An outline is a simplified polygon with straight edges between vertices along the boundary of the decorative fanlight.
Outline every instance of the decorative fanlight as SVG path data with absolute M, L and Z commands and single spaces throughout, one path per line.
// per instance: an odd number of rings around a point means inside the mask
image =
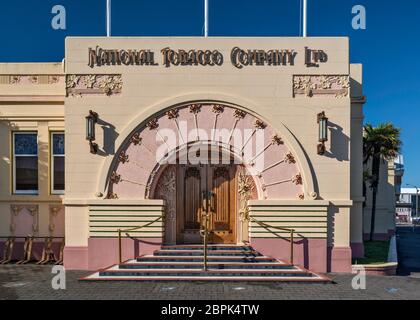
M 98 153 L 98 144 L 94 142 L 95 140 L 95 127 L 98 120 L 98 114 L 90 109 L 88 117 L 87 115 L 86 118 L 86 138 L 89 142 L 90 148 L 90 152 L 94 154 Z
M 326 151 L 325 142 L 329 141 L 328 140 L 328 119 L 325 114 L 325 112 L 322 112 L 317 115 L 317 120 L 319 128 L 319 140 L 320 144 L 317 145 L 317 151 L 319 155 L 324 155 Z

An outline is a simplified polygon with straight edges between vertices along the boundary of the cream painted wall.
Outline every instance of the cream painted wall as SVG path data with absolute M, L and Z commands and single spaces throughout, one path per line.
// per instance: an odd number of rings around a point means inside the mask
M 0 236 L 11 236 L 11 206 L 16 205 L 23 208 L 31 206 L 38 206 L 38 215 L 39 227 L 35 235 L 42 236 L 64 236 L 50 230 L 51 216 L 51 206 L 61 206 L 62 197 L 50 193 L 50 168 L 49 163 L 50 159 L 49 142 L 51 131 L 64 131 L 64 96 L 65 92 L 63 68 L 62 63 L 0 63 L 0 177 L 0 232 Z M 12 133 L 16 131 L 33 131 L 38 133 L 38 179 L 39 191 L 38 195 L 21 195 L 13 194 L 12 183 L 13 173 Z M 27 80 L 32 76 L 35 77 L 31 81 Z

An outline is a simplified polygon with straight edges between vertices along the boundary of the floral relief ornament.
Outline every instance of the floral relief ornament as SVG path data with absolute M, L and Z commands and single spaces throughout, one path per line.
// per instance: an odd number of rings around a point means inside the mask
M 349 96 L 349 90 L 350 86 L 349 77 L 345 75 L 332 75 L 312 76 L 308 75 L 306 76 L 294 76 L 293 84 L 294 90 L 294 95 L 303 94 L 308 97 L 312 97 L 315 95 L 335 95 L 336 98 L 341 98 Z
M 137 132 L 135 133 L 134 133 L 130 139 L 130 143 L 131 143 L 137 146 L 137 145 L 141 144 L 142 140 L 141 136 L 140 138 L 140 134 L 141 133 Z
M 303 184 L 303 180 L 301 174 L 300 173 L 296 174 L 292 179 L 292 182 L 296 185 L 301 185 Z
M 121 93 L 122 87 L 122 75 L 96 75 L 91 74 L 87 75 L 76 75 L 67 75 L 66 82 L 66 87 L 68 95 L 75 96 L 85 94 L 104 94 L 109 96 L 114 94 Z
M 251 177 L 243 173 L 242 172 L 239 176 L 238 183 L 238 191 L 240 198 L 240 208 L 239 213 L 241 221 L 245 221 L 249 220 L 249 209 L 247 203 L 249 199 L 254 188 L 254 185 Z

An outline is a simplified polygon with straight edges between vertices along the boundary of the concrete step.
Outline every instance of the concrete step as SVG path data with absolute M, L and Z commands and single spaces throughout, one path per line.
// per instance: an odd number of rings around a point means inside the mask
M 202 262 L 205 258 L 202 256 L 174 256 L 176 255 L 168 256 L 163 256 L 148 255 L 144 256 L 141 256 L 135 259 L 138 262 L 160 262 L 158 261 L 165 262 Z M 265 256 L 252 256 L 248 257 L 240 256 L 214 256 L 210 255 L 207 260 L 210 262 L 242 262 L 246 263 L 263 262 L 274 262 L 278 261 L 273 258 Z
M 203 269 L 203 262 L 129 262 L 127 263 L 119 264 L 120 269 Z M 208 262 L 208 267 L 212 269 L 284 269 L 294 269 L 295 267 L 291 265 L 277 262 L 267 263 L 253 263 L 231 262 L 227 262 L 223 263 L 219 262 Z
M 207 253 L 208 256 L 233 256 L 252 257 L 261 256 L 261 254 L 253 250 L 208 250 Z M 204 250 L 198 250 L 200 249 L 192 250 L 183 250 L 177 249 L 179 250 L 157 250 L 152 253 L 156 256 L 162 256 L 160 255 L 167 256 L 204 256 Z
M 96 272 L 80 280 L 97 281 L 107 280 L 112 281 L 270 281 L 293 282 L 330 282 L 330 279 L 312 272 L 261 254 L 249 246 L 227 245 L 208 245 L 208 270 L 203 270 L 204 253 L 202 245 L 181 245 L 179 246 L 164 246 L 150 255 L 141 256 Z
M 254 270 L 242 269 L 222 270 L 216 269 L 200 270 L 170 269 L 172 270 L 159 269 L 137 270 L 122 270 L 117 268 L 113 269 L 111 268 L 99 271 L 99 276 L 116 277 L 122 276 L 127 277 L 136 277 L 159 276 L 192 276 L 209 277 L 207 276 L 216 277 L 236 277 L 240 276 L 263 277 L 292 277 L 296 276 L 303 277 L 312 277 L 312 274 L 304 270 L 299 269 L 281 270 Z
M 210 244 L 206 247 L 208 251 L 213 250 L 220 250 L 225 251 L 229 250 L 238 251 L 251 251 L 254 249 L 250 246 L 244 245 L 226 245 L 214 244 Z M 165 245 L 161 247 L 161 250 L 203 250 L 203 245 L 199 244 L 201 245 Z
M 280 276 L 273 277 L 265 276 L 267 277 L 255 276 L 226 276 L 222 277 L 214 276 L 179 276 L 181 275 L 173 276 L 164 275 L 140 277 L 120 276 L 99 276 L 99 271 L 80 280 L 85 281 L 202 281 L 211 282 L 215 281 L 232 282 L 246 282 L 250 281 L 255 282 L 282 282 L 291 283 L 295 282 L 318 283 L 329 283 L 332 281 L 328 278 L 323 276 L 309 277 L 301 277 L 297 276 L 285 277 L 278 277 Z

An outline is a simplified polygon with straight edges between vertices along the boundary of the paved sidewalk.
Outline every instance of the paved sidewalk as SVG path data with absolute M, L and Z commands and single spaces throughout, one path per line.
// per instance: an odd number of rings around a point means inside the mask
M 0 267 L 0 299 L 169 299 L 173 300 L 212 299 L 232 299 L 236 300 L 257 299 L 271 300 L 278 299 L 302 299 L 306 300 L 317 299 L 420 299 L 420 280 L 412 277 L 367 277 L 367 290 L 354 290 L 351 286 L 352 275 L 331 275 L 336 284 L 271 283 L 247 283 L 225 282 L 218 283 L 182 282 L 81 282 L 77 279 L 88 274 L 84 271 L 66 271 L 66 290 L 52 290 L 51 281 L 54 275 L 51 271 L 53 266 L 24 265 L 26 266 L 6 265 Z

